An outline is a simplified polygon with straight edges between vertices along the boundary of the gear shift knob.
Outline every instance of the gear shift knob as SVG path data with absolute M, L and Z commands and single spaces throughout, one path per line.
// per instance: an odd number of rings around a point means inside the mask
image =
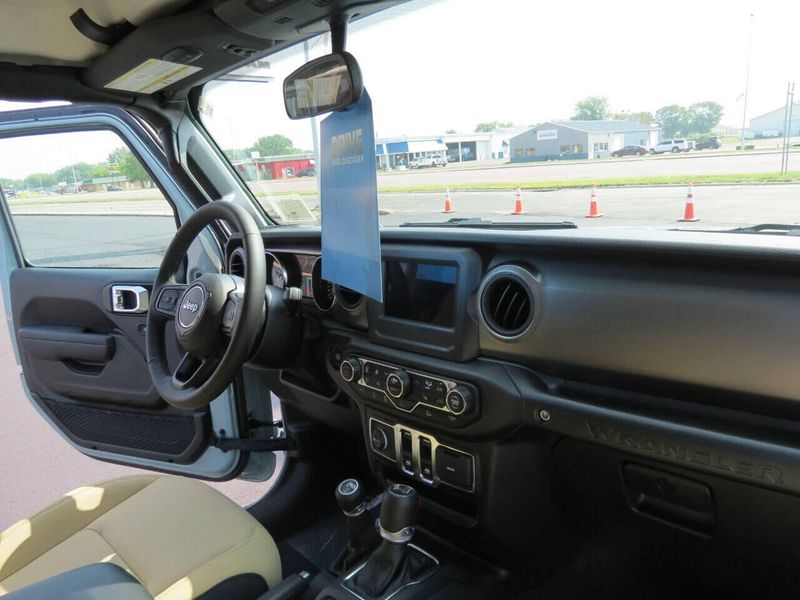
M 366 494 L 364 488 L 358 480 L 353 478 L 349 478 L 342 481 L 337 487 L 335 493 L 336 500 L 340 508 L 346 516 L 351 517 L 357 516 L 363 513 L 366 507 Z
M 412 486 L 404 484 L 392 484 L 384 491 L 379 522 L 381 535 L 385 540 L 395 543 L 406 543 L 410 541 L 413 535 L 420 500 L 417 492 Z

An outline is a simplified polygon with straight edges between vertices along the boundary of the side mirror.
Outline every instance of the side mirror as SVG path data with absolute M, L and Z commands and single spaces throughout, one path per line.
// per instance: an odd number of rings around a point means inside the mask
M 307 63 L 296 70 L 284 80 L 283 88 L 286 111 L 290 119 L 301 119 L 317 116 L 324 113 L 342 109 L 358 101 L 363 93 L 363 83 L 360 69 L 354 57 L 345 51 L 324 56 Z

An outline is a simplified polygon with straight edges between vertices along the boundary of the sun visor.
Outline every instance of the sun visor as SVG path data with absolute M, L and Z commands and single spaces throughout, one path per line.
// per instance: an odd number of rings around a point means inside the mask
M 186 89 L 205 82 L 274 47 L 275 41 L 252 36 L 233 30 L 220 21 L 212 11 L 177 15 L 146 23 L 135 30 L 95 60 L 83 73 L 83 82 L 94 88 L 138 94 L 148 94 Z

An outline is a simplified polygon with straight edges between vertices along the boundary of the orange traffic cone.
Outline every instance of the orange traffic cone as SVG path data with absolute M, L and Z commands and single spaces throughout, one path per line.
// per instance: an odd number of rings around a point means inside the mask
M 449 186 L 446 190 L 446 194 L 444 204 L 444 208 L 442 212 L 446 214 L 454 213 L 453 203 L 452 203 L 449 190 Z
M 695 222 L 701 220 L 695 216 L 694 207 L 693 184 L 690 183 L 687 195 L 683 218 L 679 219 L 680 222 Z
M 518 187 L 516 195 L 515 206 L 514 211 L 510 214 L 515 215 L 522 215 L 526 214 L 524 210 L 523 204 L 521 196 L 521 188 Z
M 603 216 L 603 214 L 599 212 L 596 196 L 596 184 L 592 184 L 591 192 L 590 207 L 589 212 L 586 216 L 586 218 L 598 218 Z

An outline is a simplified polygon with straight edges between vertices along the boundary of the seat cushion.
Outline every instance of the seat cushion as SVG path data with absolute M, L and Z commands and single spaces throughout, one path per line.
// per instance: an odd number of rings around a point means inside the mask
M 123 478 L 75 490 L 44 510 L 13 525 L 0 535 L 0 595 L 63 572 L 91 563 L 110 562 L 125 568 L 158 600 L 188 599 L 195 598 L 226 580 L 242 574 L 259 574 L 270 588 L 282 580 L 279 555 L 273 539 L 250 514 L 205 483 L 182 477 L 143 475 Z

